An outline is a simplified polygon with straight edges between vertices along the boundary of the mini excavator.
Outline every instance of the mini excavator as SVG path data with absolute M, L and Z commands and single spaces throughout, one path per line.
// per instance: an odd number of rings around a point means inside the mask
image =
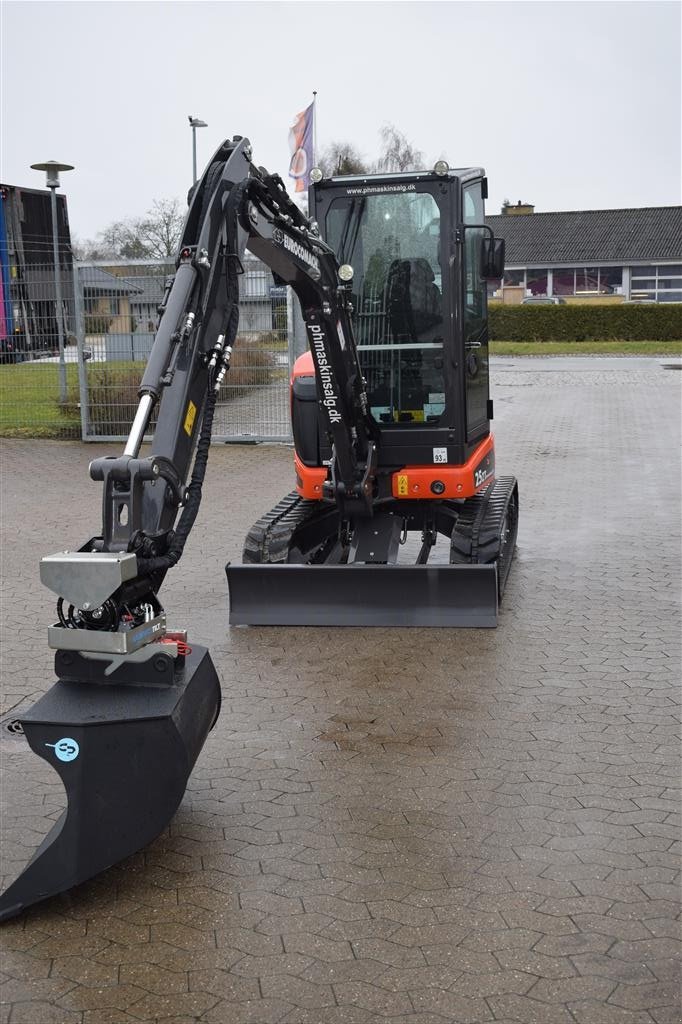
M 318 179 L 310 190 L 311 220 L 292 202 L 280 178 L 253 164 L 250 141 L 238 136 L 220 145 L 191 195 L 174 274 L 166 289 L 155 339 L 139 389 L 140 402 L 122 455 L 94 459 L 89 474 L 103 486 L 102 529 L 76 552 L 61 552 L 41 559 L 41 581 L 57 595 L 56 623 L 47 630 L 58 682 L 19 719 L 31 749 L 57 769 L 66 790 L 68 806 L 20 876 L 0 896 L 0 920 L 77 885 L 146 845 L 161 832 L 175 812 L 203 744 L 220 711 L 220 685 L 209 652 L 169 629 L 158 595 L 166 574 L 179 560 L 198 513 L 219 389 L 227 373 L 238 330 L 239 278 L 246 247 L 270 267 L 278 283 L 290 285 L 300 301 L 310 350 L 295 363 L 291 384 L 296 489 L 253 525 L 246 538 L 242 564 L 227 565 L 231 624 L 442 626 L 494 626 L 514 551 L 519 510 L 516 479 L 495 476 L 488 370 L 487 280 L 503 274 L 504 246 L 484 224 L 485 175 L 482 169 L 451 170 L 442 160 L 429 172 Z M 446 540 L 447 558 L 440 562 L 430 557 L 440 537 Z M 142 457 L 141 445 L 156 414 L 151 452 Z M 410 555 L 410 533 L 420 537 Z

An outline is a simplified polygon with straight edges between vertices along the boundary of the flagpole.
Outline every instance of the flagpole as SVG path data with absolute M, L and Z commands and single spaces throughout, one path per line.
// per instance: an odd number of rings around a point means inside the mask
M 316 103 L 317 91 L 313 89 L 313 166 L 317 166 L 316 162 L 317 152 L 317 124 L 316 109 L 317 111 Z

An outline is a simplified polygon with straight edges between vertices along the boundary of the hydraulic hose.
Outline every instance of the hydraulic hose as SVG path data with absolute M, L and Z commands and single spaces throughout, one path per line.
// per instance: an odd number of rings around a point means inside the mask
M 211 440 L 211 435 L 217 396 L 210 379 L 200 434 L 191 478 L 183 511 L 167 551 L 164 555 L 153 558 L 138 558 L 138 575 L 146 576 L 159 572 L 164 572 L 176 565 L 182 554 L 188 537 L 195 523 L 201 503 L 203 482 L 205 477 Z

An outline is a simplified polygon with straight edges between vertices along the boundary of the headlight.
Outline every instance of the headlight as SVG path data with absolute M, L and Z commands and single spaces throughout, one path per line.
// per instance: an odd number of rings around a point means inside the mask
M 434 171 L 437 175 L 442 176 L 446 176 L 449 171 L 449 167 L 448 163 L 444 160 L 437 160 L 434 166 Z
M 354 275 L 354 271 L 352 266 L 348 264 L 345 264 L 339 267 L 338 274 L 339 278 L 344 282 L 348 282 L 351 281 Z

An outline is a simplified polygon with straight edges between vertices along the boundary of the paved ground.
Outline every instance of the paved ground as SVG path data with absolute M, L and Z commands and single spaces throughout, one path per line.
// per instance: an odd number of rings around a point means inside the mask
M 15 1024 L 92 1024 L 163 1021 L 167 1024 L 432 1024 L 498 1021 L 531 1024 L 672 1024 L 681 1020 L 677 871 L 679 750 L 674 713 L 679 681 L 679 375 L 650 360 L 497 360 L 498 467 L 519 476 L 522 506 L 518 552 L 497 631 L 228 629 L 223 562 L 238 555 L 247 525 L 291 487 L 290 451 L 278 447 L 213 449 L 205 504 L 181 568 L 173 571 L 164 594 L 172 619 L 210 646 L 224 683 L 224 711 L 197 764 L 186 798 L 168 830 L 151 847 L 68 895 L 50 900 L 0 929 L 4 1001 L 0 1019 Z M 99 525 L 100 487 L 87 480 L 86 465 L 98 450 L 81 444 L 13 441 L 3 444 L 4 631 L 2 677 L 6 710 L 32 699 L 51 684 L 51 661 L 44 638 L 52 601 L 38 584 L 38 554 L 81 544 Z M 49 770 L 16 739 L 3 738 L 4 863 L 8 876 L 19 870 L 61 806 L 61 787 Z

